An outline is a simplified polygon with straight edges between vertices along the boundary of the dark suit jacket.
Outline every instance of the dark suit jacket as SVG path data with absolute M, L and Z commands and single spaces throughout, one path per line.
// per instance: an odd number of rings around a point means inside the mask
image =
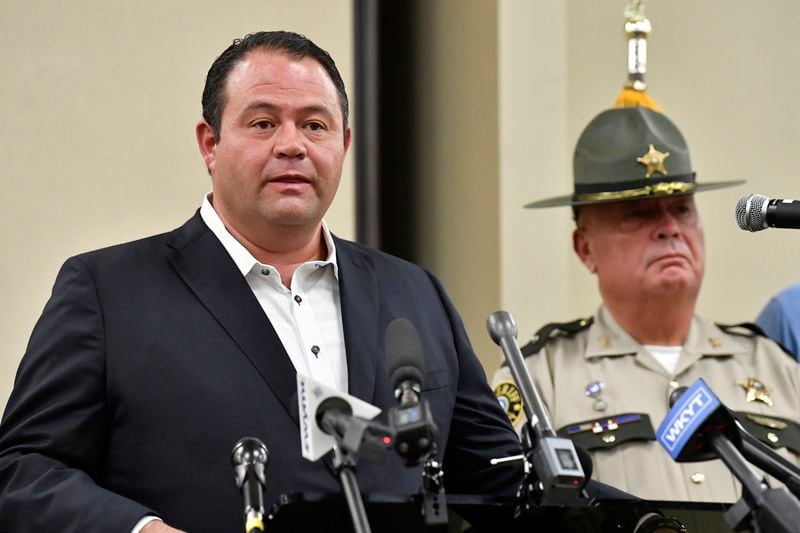
M 241 531 L 243 502 L 235 485 L 230 455 L 234 443 L 243 436 L 259 437 L 269 448 L 265 500 L 269 506 L 282 492 L 341 492 L 329 462 L 310 462 L 302 458 L 295 400 L 295 371 L 277 336 L 250 289 L 219 241 L 197 215 L 173 232 L 71 258 L 63 266 L 22 361 L 0 430 L 0 531 L 127 532 L 147 512 L 162 516 L 169 524 L 193 532 Z M 488 467 L 488 458 L 519 452 L 518 441 L 489 388 L 457 314 L 437 280 L 417 266 L 357 244 L 336 239 L 350 393 L 384 409 L 396 405 L 384 367 L 383 333 L 393 319 L 405 317 L 419 330 L 427 367 L 425 398 L 429 401 L 439 430 L 438 447 L 449 493 L 513 492 L 521 474 L 516 467 Z M 413 494 L 420 488 L 420 470 L 404 467 L 394 455 L 384 466 L 359 463 L 358 478 L 363 493 Z

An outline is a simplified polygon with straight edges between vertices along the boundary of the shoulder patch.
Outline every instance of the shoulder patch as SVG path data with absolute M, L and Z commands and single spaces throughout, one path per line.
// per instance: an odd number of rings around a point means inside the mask
M 793 421 L 788 419 L 740 411 L 734 413 L 737 419 L 750 434 L 758 439 L 763 443 L 774 449 L 784 447 L 790 449 L 796 454 L 800 454 L 800 425 Z
M 532 339 L 520 349 L 525 358 L 536 353 L 537 353 L 552 339 L 560 337 L 570 337 L 581 331 L 585 330 L 593 324 L 593 317 L 575 320 L 570 322 L 558 323 L 549 323 L 542 327 L 534 334 Z
M 766 335 L 762 329 L 755 323 L 745 322 L 734 324 L 724 324 L 714 322 L 719 328 L 727 333 L 734 335 L 750 337 L 757 336 L 762 336 L 766 337 Z
M 720 329 L 729 334 L 748 337 L 753 337 L 757 336 L 769 338 L 780 347 L 782 351 L 796 361 L 795 355 L 791 351 L 778 341 L 769 337 L 760 326 L 754 323 L 746 322 L 735 324 L 725 324 L 715 323 Z
M 519 390 L 514 382 L 510 380 L 505 380 L 500 382 L 495 386 L 494 391 L 496 397 L 501 406 L 508 417 L 513 427 L 517 428 L 522 419 L 524 412 L 522 398 Z

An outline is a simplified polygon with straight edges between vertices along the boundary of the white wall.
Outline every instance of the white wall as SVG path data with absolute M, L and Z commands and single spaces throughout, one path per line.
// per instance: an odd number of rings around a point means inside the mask
M 69 255 L 173 229 L 190 217 L 211 185 L 194 142 L 194 125 L 201 115 L 200 99 L 207 68 L 232 39 L 257 30 L 287 29 L 304 33 L 333 55 L 349 88 L 352 84 L 352 29 L 350 0 L 238 0 L 230 3 L 217 0 L 141 0 L 134 2 L 107 2 L 100 0 L 0 0 L 0 178 L 2 182 L 0 240 L 3 256 L 0 266 L 0 406 L 4 405 L 30 332 L 48 297 L 58 268 Z M 347 163 L 339 195 L 327 218 L 337 235 L 354 237 L 352 163 Z

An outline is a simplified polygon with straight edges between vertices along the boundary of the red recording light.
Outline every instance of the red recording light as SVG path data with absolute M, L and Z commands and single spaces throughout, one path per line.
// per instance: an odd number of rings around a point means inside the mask
M 390 445 L 391 443 L 391 437 L 387 435 L 383 437 L 383 441 L 385 445 Z

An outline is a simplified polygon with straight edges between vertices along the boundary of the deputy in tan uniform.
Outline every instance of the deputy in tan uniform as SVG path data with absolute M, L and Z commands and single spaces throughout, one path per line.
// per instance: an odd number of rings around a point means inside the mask
M 696 183 L 687 146 L 677 127 L 664 115 L 642 107 L 607 110 L 594 119 L 580 137 L 574 155 L 575 191 L 572 195 L 535 202 L 525 207 L 574 206 L 576 226 L 573 235 L 574 250 L 588 270 L 596 275 L 603 303 L 594 317 L 565 324 L 547 324 L 522 351 L 551 413 L 555 429 L 590 451 L 594 462 L 593 478 L 645 499 L 735 502 L 740 496 L 738 484 L 721 461 L 676 464 L 655 439 L 655 430 L 668 412 L 670 393 L 702 377 L 726 406 L 735 411 L 746 429 L 797 464 L 800 446 L 800 374 L 797 363 L 769 339 L 742 327 L 719 326 L 694 314 L 705 265 L 704 233 L 692 194 L 741 182 Z M 493 379 L 494 388 L 517 428 L 522 426 L 522 408 L 508 368 L 501 368 Z

